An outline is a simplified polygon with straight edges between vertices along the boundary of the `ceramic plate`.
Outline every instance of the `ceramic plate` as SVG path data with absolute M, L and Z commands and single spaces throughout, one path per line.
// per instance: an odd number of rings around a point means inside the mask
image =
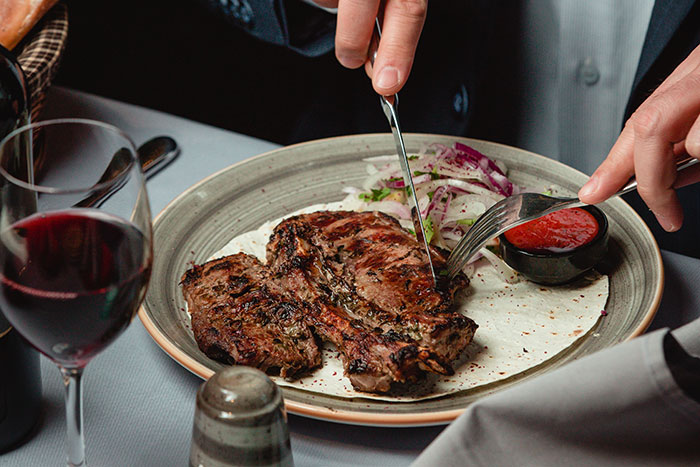
M 283 148 L 248 159 L 221 171 L 196 184 L 173 201 L 159 214 L 154 223 L 155 258 L 150 288 L 139 315 L 147 330 L 164 351 L 189 370 L 205 379 L 224 366 L 200 352 L 191 332 L 189 318 L 178 282 L 184 271 L 194 263 L 202 263 L 236 235 L 255 229 L 264 222 L 275 219 L 308 205 L 341 200 L 345 195 L 340 191 L 344 185 L 359 186 L 366 175 L 364 157 L 395 153 L 394 143 L 390 133 L 341 137 L 314 141 Z M 610 276 L 610 294 L 607 306 L 608 315 L 590 333 L 564 352 L 536 367 L 507 379 L 440 398 L 410 403 L 392 403 L 362 399 L 342 399 L 292 388 L 283 389 L 288 410 L 296 414 L 333 421 L 368 425 L 411 426 L 446 423 L 454 419 L 474 400 L 556 368 L 572 360 L 610 346 L 642 333 L 651 321 L 660 301 L 663 284 L 662 260 L 656 243 L 647 227 L 631 207 L 618 198 L 600 205 L 610 219 L 610 255 L 599 269 Z M 520 186 L 542 186 L 543 182 L 561 187 L 564 195 L 573 195 L 586 180 L 587 176 L 556 161 L 515 148 L 483 141 L 439 135 L 407 134 L 405 140 L 408 152 L 417 152 L 424 144 L 436 142 L 450 145 L 458 140 L 507 165 L 510 179 Z

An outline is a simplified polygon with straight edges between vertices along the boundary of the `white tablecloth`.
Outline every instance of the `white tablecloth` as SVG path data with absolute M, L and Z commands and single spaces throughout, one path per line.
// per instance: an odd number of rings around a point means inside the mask
M 196 389 L 202 382 L 167 356 L 154 342 L 136 319 L 125 333 L 88 366 L 84 379 L 84 400 L 87 463 L 97 466 L 187 466 Z M 49 96 L 45 117 L 77 116 L 97 119 L 111 123 L 125 130 L 139 144 L 152 137 L 163 134 L 175 137 L 182 149 L 180 157 L 149 181 L 148 186 L 153 213 L 157 213 L 186 188 L 218 170 L 248 157 L 276 148 L 274 144 L 150 110 L 60 88 L 54 88 Z M 410 464 L 428 444 L 438 436 L 444 427 L 403 428 L 399 429 L 351 426 L 320 421 L 289 415 L 294 460 L 297 466 L 401 466 Z M 52 363 L 43 358 L 42 367 L 44 402 L 43 419 L 34 436 L 22 446 L 0 457 L 0 466 L 64 466 L 64 415 L 63 390 L 58 371 Z M 669 253 L 663 253 L 666 272 L 666 292 L 652 329 L 667 327 L 676 328 L 700 316 L 700 260 Z

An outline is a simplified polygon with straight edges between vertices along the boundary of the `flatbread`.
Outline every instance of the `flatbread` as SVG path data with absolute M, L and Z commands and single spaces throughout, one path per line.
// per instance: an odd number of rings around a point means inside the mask
M 323 348 L 323 366 L 306 377 L 293 381 L 272 377 L 276 384 L 343 398 L 364 398 L 397 402 L 413 402 L 418 400 L 441 397 L 458 391 L 471 390 L 511 377 L 542 364 L 573 345 L 589 333 L 601 317 L 607 301 L 609 284 L 608 277 L 593 271 L 573 284 L 546 287 L 523 279 L 513 284 L 505 283 L 488 261 L 483 259 L 476 263 L 470 285 L 457 299 L 456 307 L 479 325 L 473 341 L 455 364 L 455 376 L 430 375 L 425 381 L 401 386 L 389 394 L 372 394 L 356 391 L 345 377 L 338 352 L 331 345 Z M 265 247 L 274 228 L 283 218 L 262 224 L 259 229 L 237 236 L 209 259 L 213 259 L 241 252 L 253 254 L 265 263 Z M 287 216 L 324 210 L 344 210 L 356 207 L 338 202 L 307 207 Z

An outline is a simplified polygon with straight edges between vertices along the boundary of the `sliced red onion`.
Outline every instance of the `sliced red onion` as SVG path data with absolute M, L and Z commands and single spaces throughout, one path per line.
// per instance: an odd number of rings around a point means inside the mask
M 373 202 L 368 205 L 368 210 L 377 210 L 394 216 L 400 219 L 411 219 L 411 215 L 410 210 L 405 204 L 395 201 L 389 201 L 383 200 L 381 201 Z
M 396 161 L 397 155 L 393 154 L 394 155 L 385 155 L 375 156 L 361 159 L 365 162 L 375 163 L 376 162 L 392 162 Z
M 423 214 L 425 216 L 429 215 L 431 212 L 437 205 L 439 203 L 447 188 L 446 186 L 441 186 L 436 189 L 433 195 L 430 203 Z
M 451 229 L 446 229 L 441 232 L 441 233 L 444 239 L 458 241 L 462 239 L 463 233 L 458 233 Z
M 455 144 L 455 149 L 462 151 L 476 158 L 479 162 L 484 161 L 490 169 L 502 175 L 505 175 L 497 165 L 489 158 L 473 148 L 457 141 Z
M 479 166 L 484 172 L 493 186 L 494 189 L 505 196 L 510 196 L 513 191 L 512 183 L 506 178 L 504 173 L 493 161 L 473 148 L 458 142 L 455 142 L 455 147 L 458 151 L 462 151 L 470 156 L 474 157 L 477 161 Z
M 487 248 L 482 248 L 479 252 L 487 259 L 498 273 L 501 279 L 508 284 L 513 284 L 520 281 L 520 277 L 517 272 L 510 268 L 502 259 Z
M 367 191 L 378 186 L 381 186 L 381 181 L 388 179 L 393 178 L 397 172 L 398 166 L 395 168 L 386 168 L 382 170 L 377 171 L 376 173 L 370 174 L 368 176 L 363 183 L 363 189 Z
M 413 176 L 413 180 L 414 186 L 431 181 L 432 179 L 431 175 L 428 173 L 429 174 L 424 174 L 416 176 Z
M 397 180 L 396 179 L 388 180 L 384 181 L 384 185 L 389 188 L 400 189 L 404 188 L 405 184 L 402 178 Z

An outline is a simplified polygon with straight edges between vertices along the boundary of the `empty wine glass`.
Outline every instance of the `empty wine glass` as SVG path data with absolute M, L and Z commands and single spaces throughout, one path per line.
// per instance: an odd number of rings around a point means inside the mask
M 58 365 L 66 385 L 67 457 L 69 466 L 85 466 L 82 414 L 81 376 L 87 363 L 117 337 L 131 322 L 145 294 L 152 262 L 151 216 L 142 172 L 132 141 L 117 128 L 100 122 L 76 119 L 61 119 L 27 125 L 12 132 L 0 144 L 0 308 L 14 328 L 33 346 Z M 34 170 L 37 160 L 41 160 L 41 172 Z

